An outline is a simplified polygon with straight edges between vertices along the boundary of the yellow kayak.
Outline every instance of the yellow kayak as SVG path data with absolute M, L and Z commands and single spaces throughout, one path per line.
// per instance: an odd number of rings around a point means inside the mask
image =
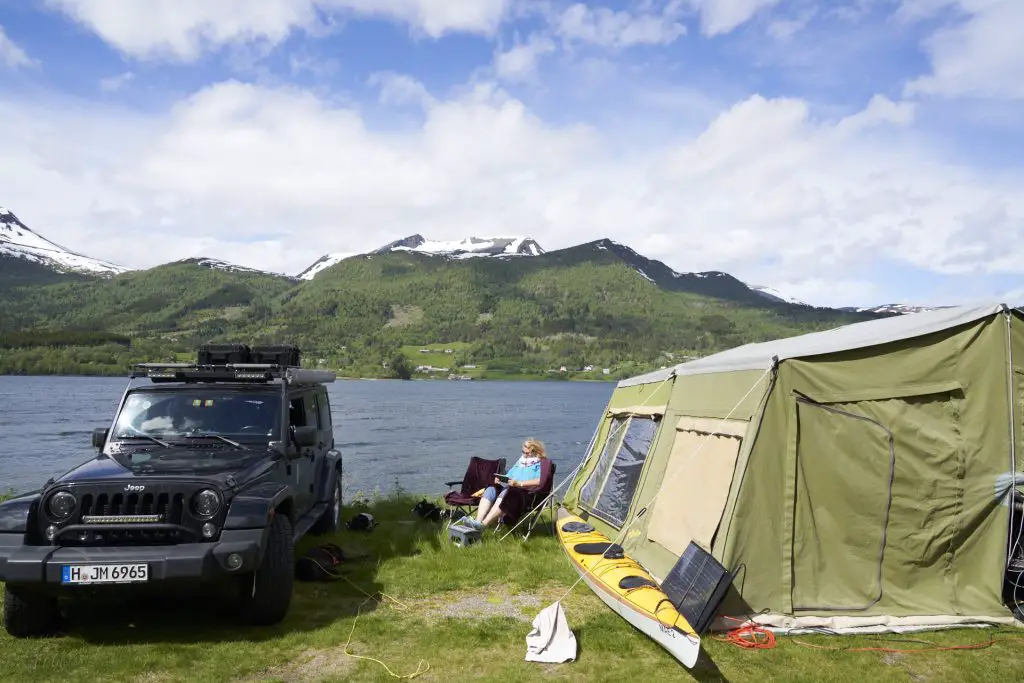
M 634 626 L 656 641 L 688 668 L 693 667 L 699 655 L 700 637 L 675 607 L 650 574 L 638 563 L 621 552 L 621 548 L 615 546 L 608 552 L 612 540 L 563 508 L 558 508 L 556 526 L 560 542 L 574 567 L 591 589 L 610 607 Z

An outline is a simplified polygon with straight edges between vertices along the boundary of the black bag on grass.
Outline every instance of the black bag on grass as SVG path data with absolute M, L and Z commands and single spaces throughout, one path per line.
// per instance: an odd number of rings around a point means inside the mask
M 354 516 L 346 523 L 346 527 L 350 530 L 363 531 L 371 531 L 378 523 L 371 514 L 363 512 Z
M 307 581 L 324 581 L 340 577 L 339 566 L 348 559 L 342 549 L 336 545 L 328 543 L 311 549 L 296 562 L 296 578 Z
M 412 512 L 423 519 L 431 521 L 440 521 L 442 518 L 442 510 L 438 506 L 431 503 L 426 500 L 421 500 L 412 508 Z

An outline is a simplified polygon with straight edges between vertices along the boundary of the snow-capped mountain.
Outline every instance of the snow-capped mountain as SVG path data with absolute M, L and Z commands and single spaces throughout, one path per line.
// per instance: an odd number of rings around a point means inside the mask
M 77 254 L 40 236 L 22 223 L 14 213 L 0 206 L 0 256 L 12 257 L 39 264 L 60 273 L 76 273 L 103 276 L 110 276 L 125 272 L 130 269 L 107 262 Z
M 764 302 L 802 306 L 809 305 L 768 286 L 747 284 L 727 273 L 717 271 L 677 272 L 662 262 L 645 257 L 626 245 L 607 239 L 600 240 L 548 253 L 559 260 L 558 254 L 583 253 L 590 259 L 596 252 L 614 255 L 647 281 L 665 289 L 753 303 Z M 504 259 L 518 257 L 540 256 L 547 253 L 530 237 L 472 237 L 450 241 L 427 240 L 421 235 L 415 234 L 364 254 L 337 252 L 326 254 L 296 276 L 282 276 L 297 280 L 312 280 L 316 275 L 348 258 L 393 252 L 409 252 L 443 257 L 448 259 L 485 258 Z M 13 212 L 0 206 L 0 258 L 14 258 L 59 273 L 73 273 L 107 277 L 126 272 L 132 269 L 73 252 L 41 236 L 22 223 Z M 939 309 L 944 307 L 891 303 L 877 306 L 845 307 L 838 310 L 861 313 L 899 315 Z M 176 261 L 227 272 L 276 274 L 211 258 L 194 257 Z
M 347 253 L 337 252 L 335 253 L 326 254 L 306 269 L 297 275 L 297 279 L 308 280 L 312 280 L 318 273 L 339 263 L 347 258 L 357 254 L 351 253 Z
M 390 243 L 371 251 L 369 255 L 403 251 L 459 259 L 479 257 L 497 257 L 538 256 L 546 252 L 530 237 L 494 237 L 484 238 L 470 237 L 453 241 L 440 241 L 428 240 L 418 233 Z M 319 273 L 352 256 L 367 255 L 350 252 L 336 252 L 326 254 L 300 273 L 297 277 L 304 280 L 311 280 Z
M 637 272 L 640 276 L 658 286 L 668 289 L 755 303 L 766 300 L 774 302 L 802 306 L 809 305 L 764 286 L 752 286 L 727 273 L 716 271 L 690 272 L 677 272 L 662 262 L 645 257 L 626 245 L 607 239 L 603 239 L 584 245 L 595 249 L 614 254 Z
M 416 234 L 388 244 L 370 253 L 384 253 L 396 251 L 407 251 L 435 255 L 442 255 L 457 258 L 466 258 L 482 256 L 537 256 L 545 252 L 533 239 L 526 237 L 494 237 L 484 238 L 470 237 L 455 241 L 440 241 L 426 240 L 422 235 Z

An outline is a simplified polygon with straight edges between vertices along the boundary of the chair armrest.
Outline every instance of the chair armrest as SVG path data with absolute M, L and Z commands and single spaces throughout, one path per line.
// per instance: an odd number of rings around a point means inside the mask
M 459 481 L 445 482 L 445 485 L 450 487 L 455 485 L 459 485 L 463 483 L 463 482 L 464 481 L 460 480 Z

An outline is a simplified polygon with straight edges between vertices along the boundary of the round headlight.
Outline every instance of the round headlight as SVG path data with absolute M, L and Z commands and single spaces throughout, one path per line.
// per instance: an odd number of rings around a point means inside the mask
M 70 516 L 74 509 L 77 501 L 73 494 L 64 491 L 57 493 L 49 499 L 48 506 L 48 510 L 51 516 L 58 519 L 64 519 Z
M 202 517 L 212 517 L 218 512 L 221 504 L 220 497 L 216 492 L 210 489 L 204 489 L 196 494 L 194 501 L 196 513 Z

